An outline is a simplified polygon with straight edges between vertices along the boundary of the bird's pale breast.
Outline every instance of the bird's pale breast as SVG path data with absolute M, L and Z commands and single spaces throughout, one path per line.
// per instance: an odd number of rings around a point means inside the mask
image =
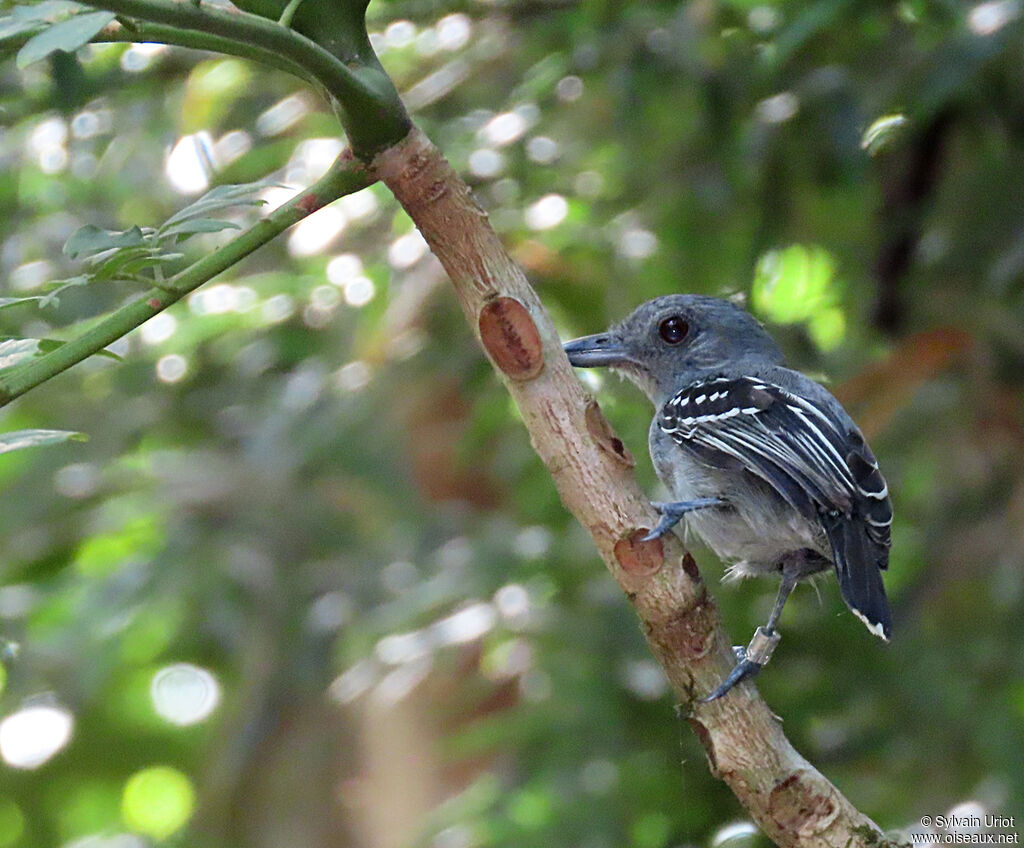
M 730 506 L 695 510 L 684 517 L 688 530 L 713 551 L 729 568 L 729 577 L 776 574 L 787 556 L 805 549 L 816 551 L 828 562 L 832 559 L 831 550 L 823 531 L 782 499 L 763 481 L 740 468 L 719 469 L 703 463 L 661 430 L 655 420 L 650 432 L 650 449 L 656 472 L 674 501 L 682 501 L 711 497 L 723 498 Z

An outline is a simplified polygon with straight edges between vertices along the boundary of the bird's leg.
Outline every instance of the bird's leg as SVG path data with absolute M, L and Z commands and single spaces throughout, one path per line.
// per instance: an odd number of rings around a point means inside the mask
M 663 516 L 657 526 L 641 539 L 641 541 L 649 541 L 659 538 L 669 532 L 681 519 L 687 513 L 696 510 L 710 507 L 725 506 L 727 501 L 719 498 L 711 497 L 677 502 L 651 502 L 651 506 Z
M 723 682 L 701 702 L 711 702 L 727 694 L 736 684 L 757 674 L 768 662 L 782 636 L 775 629 L 786 601 L 799 579 L 799 569 L 784 567 L 778 595 L 773 609 L 766 625 L 758 628 L 746 649 L 739 646 L 734 647 L 737 657 L 737 664 Z

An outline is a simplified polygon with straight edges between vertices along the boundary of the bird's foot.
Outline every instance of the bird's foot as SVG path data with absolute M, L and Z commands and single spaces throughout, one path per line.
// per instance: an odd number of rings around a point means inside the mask
M 762 627 L 758 627 L 748 647 L 734 646 L 733 650 L 738 662 L 724 681 L 711 693 L 700 701 L 709 703 L 722 697 L 739 683 L 756 675 L 768 662 L 782 636 L 776 631 L 769 631 Z
M 643 537 L 640 541 L 650 541 L 662 537 L 672 529 L 687 513 L 700 509 L 718 506 L 723 506 L 727 503 L 723 499 L 711 497 L 678 502 L 651 502 L 651 505 L 662 517 L 656 527 Z

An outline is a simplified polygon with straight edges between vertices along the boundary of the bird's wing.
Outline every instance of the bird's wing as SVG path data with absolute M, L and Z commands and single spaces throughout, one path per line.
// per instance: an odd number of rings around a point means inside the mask
M 772 485 L 793 506 L 806 514 L 809 507 L 847 514 L 851 512 L 858 490 L 853 470 L 847 460 L 848 445 L 845 435 L 828 415 L 809 401 L 773 383 L 755 378 L 712 378 L 685 388 L 666 403 L 662 410 L 659 422 L 661 429 L 682 446 L 697 446 L 721 452 L 740 461 L 743 466 Z M 883 484 L 879 490 L 865 489 L 862 495 L 883 498 L 888 494 Z
M 659 416 L 659 427 L 677 443 L 698 453 L 730 457 L 765 481 L 799 512 L 820 522 L 832 544 L 839 580 L 848 604 L 869 622 L 869 627 L 887 637 L 889 630 L 888 610 L 878 570 L 887 567 L 892 512 L 887 487 L 872 453 L 853 423 L 842 422 L 810 400 L 770 381 L 751 377 L 728 378 L 717 377 L 684 388 L 665 404 Z

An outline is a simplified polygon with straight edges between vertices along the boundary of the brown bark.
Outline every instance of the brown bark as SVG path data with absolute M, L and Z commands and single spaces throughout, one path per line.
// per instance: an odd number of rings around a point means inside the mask
M 570 368 L 554 326 L 521 269 L 511 260 L 466 186 L 431 142 L 416 129 L 402 142 L 378 155 L 371 168 L 392 190 L 449 274 L 466 317 L 520 410 L 534 448 L 548 468 L 565 505 L 590 532 L 600 554 L 641 619 L 648 643 L 689 714 L 689 722 L 705 749 L 712 773 L 727 783 L 755 821 L 780 846 L 877 846 L 886 841 L 879 829 L 788 743 L 779 722 L 749 682 L 711 705 L 696 702 L 719 683 L 733 666 L 731 644 L 696 566 L 674 534 L 649 543 L 639 540 L 658 520 L 631 474 L 632 460 Z

